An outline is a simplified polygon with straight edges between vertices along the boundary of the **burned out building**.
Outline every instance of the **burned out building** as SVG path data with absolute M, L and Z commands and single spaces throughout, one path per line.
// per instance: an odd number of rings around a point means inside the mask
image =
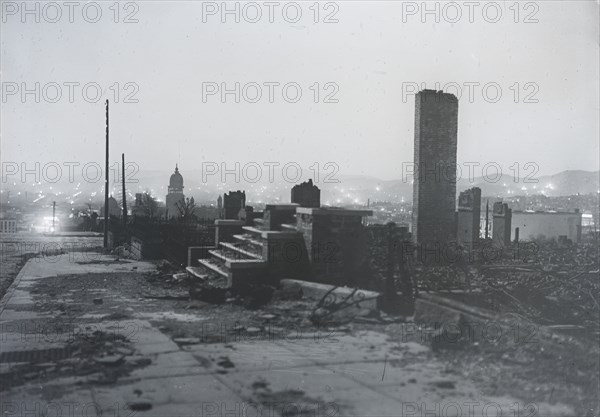
M 309 181 L 294 186 L 291 190 L 291 203 L 295 203 L 302 207 L 311 208 L 320 208 L 320 190 L 317 186 L 313 184 L 312 179 L 307 180 Z
M 481 188 L 475 187 L 459 193 L 458 204 L 458 210 L 456 214 L 457 230 L 457 243 L 461 245 L 468 245 L 478 241 L 480 234 L 481 200 Z
M 360 267 L 365 263 L 367 255 L 367 238 L 366 229 L 363 224 L 363 219 L 368 216 L 372 216 L 372 211 L 366 210 L 352 210 L 337 208 L 296 208 L 296 228 L 303 236 L 311 266 L 311 274 L 316 281 L 339 285 L 348 285 L 354 283 L 358 278 L 357 274 L 360 274 Z
M 332 284 L 346 284 L 356 281 L 361 273 L 360 267 L 365 265 L 368 253 L 367 242 L 367 231 L 363 221 L 366 216 L 371 216 L 373 212 L 366 210 L 352 210 L 337 208 L 301 207 L 299 204 L 267 204 L 262 212 L 238 209 L 235 218 L 215 220 L 215 246 L 189 247 L 188 258 L 188 273 L 213 283 L 217 286 L 243 289 L 258 283 L 271 284 L 282 278 L 293 278 Z M 233 195 L 236 204 L 245 203 L 245 193 L 237 191 L 224 196 L 225 208 Z
M 567 239 L 575 243 L 581 242 L 582 214 L 578 209 L 573 212 L 537 211 L 516 211 L 512 213 L 512 237 L 515 238 L 515 229 L 519 228 L 519 239 L 525 240 L 529 240 L 542 237 L 550 239 Z
M 510 245 L 511 239 L 512 210 L 509 208 L 508 204 L 500 202 L 496 202 L 493 206 L 492 240 L 496 244 L 502 247 Z
M 416 94 L 415 109 L 414 157 L 413 209 L 412 232 L 415 242 L 420 245 L 444 245 L 456 239 L 456 221 L 455 216 L 458 107 L 458 100 L 454 95 L 432 90 L 424 90 Z
M 231 191 L 227 194 L 223 194 L 223 212 L 222 219 L 238 220 L 238 215 L 241 209 L 245 208 L 246 204 L 246 196 L 245 191 Z

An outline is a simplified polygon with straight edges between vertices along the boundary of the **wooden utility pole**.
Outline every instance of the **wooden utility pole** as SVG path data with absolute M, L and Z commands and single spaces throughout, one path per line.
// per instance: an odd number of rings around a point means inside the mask
M 105 103 L 106 109 L 106 143 L 105 166 L 105 188 L 104 221 L 104 238 L 103 245 L 106 250 L 108 247 L 108 224 L 110 217 L 108 204 L 109 200 L 109 189 L 108 191 L 109 183 L 109 102 L 107 99 Z
M 125 174 L 125 157 L 123 152 L 122 155 L 122 184 L 123 206 L 123 226 L 126 227 L 127 225 L 127 204 L 126 199 Z

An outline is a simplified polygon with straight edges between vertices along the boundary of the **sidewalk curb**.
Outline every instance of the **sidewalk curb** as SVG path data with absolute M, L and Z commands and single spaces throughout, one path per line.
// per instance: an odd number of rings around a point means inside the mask
M 24 271 L 28 264 L 38 256 L 30 258 L 21 268 L 11 284 L 7 289 L 6 292 L 0 301 L 0 319 L 3 312 L 8 304 L 21 280 L 23 275 L 24 275 Z

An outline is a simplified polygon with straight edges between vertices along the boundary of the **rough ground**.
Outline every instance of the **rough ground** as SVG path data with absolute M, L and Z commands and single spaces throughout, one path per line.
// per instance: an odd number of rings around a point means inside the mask
M 56 415 L 57 406 L 65 413 L 71 406 L 75 415 L 118 415 L 193 416 L 229 415 L 408 416 L 434 415 L 497 416 L 595 416 L 598 409 L 598 347 L 567 335 L 552 333 L 543 328 L 525 329 L 526 334 L 505 331 L 502 337 L 476 337 L 468 343 L 434 343 L 426 329 L 407 323 L 360 318 L 346 325 L 316 328 L 308 318 L 315 302 L 277 298 L 262 309 L 251 310 L 231 302 L 219 306 L 190 300 L 184 285 L 157 271 L 155 265 L 103 256 L 92 259 L 76 256 L 62 256 L 55 262 L 29 260 L 2 303 L 1 390 L 3 416 Z

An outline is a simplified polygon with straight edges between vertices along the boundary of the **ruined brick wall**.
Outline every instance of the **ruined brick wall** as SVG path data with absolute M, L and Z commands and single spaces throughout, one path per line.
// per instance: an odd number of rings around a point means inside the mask
M 228 194 L 224 194 L 223 205 L 224 219 L 228 219 L 237 220 L 240 209 L 244 208 L 245 206 L 246 197 L 245 192 L 239 191 L 232 191 Z
M 281 224 L 296 224 L 296 207 L 283 207 L 276 205 L 272 205 L 268 204 L 265 208 L 263 215 L 263 224 L 262 228 L 265 230 L 272 230 L 277 231 L 282 229 Z
M 443 245 L 455 240 L 456 225 L 455 220 L 457 141 L 458 101 L 454 95 L 430 90 L 425 90 L 417 93 L 415 105 L 415 125 L 414 152 L 415 172 L 413 190 L 413 218 L 412 231 L 415 241 L 421 245 L 426 245 L 438 243 Z
M 460 193 L 458 201 L 457 224 L 457 243 L 464 245 L 478 241 L 480 233 L 481 199 L 481 188 L 475 187 Z
M 506 246 L 510 245 L 511 239 L 512 210 L 507 206 L 509 205 L 501 202 L 495 202 L 493 208 L 492 240 L 499 246 Z
M 297 228 L 302 234 L 308 253 L 312 274 L 307 280 L 337 285 L 346 285 L 351 286 L 356 284 L 357 280 L 362 273 L 361 267 L 367 263 L 368 257 L 368 250 L 367 246 L 368 238 L 366 229 L 362 224 L 362 216 L 311 215 L 301 214 L 297 216 Z
M 320 207 L 320 190 L 317 186 L 313 184 L 312 179 L 309 179 L 308 181 L 298 185 L 294 186 L 291 190 L 291 203 L 295 203 L 300 205 L 301 207 L 316 208 Z
M 566 236 L 566 238 L 576 243 L 581 241 L 581 233 L 582 215 L 578 212 L 524 212 L 514 211 L 513 216 L 512 236 L 514 239 L 514 231 L 517 226 L 520 230 L 520 239 L 525 240 L 530 240 L 542 236 L 551 239 L 557 239 L 561 236 Z
M 511 241 L 512 219 L 512 210 L 506 206 L 505 213 L 504 233 L 505 241 L 504 240 L 505 246 L 506 246 L 510 245 Z

